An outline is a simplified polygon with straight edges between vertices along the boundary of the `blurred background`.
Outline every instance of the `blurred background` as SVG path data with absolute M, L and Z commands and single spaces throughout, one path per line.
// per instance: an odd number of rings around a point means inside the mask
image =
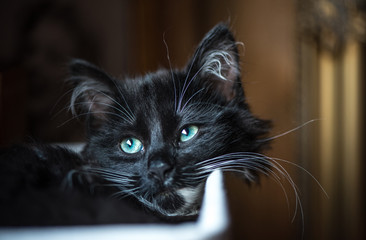
M 227 187 L 231 213 L 231 239 L 364 239 L 365 215 L 365 141 L 364 114 L 365 90 L 365 60 L 366 2 L 359 0 L 310 0 L 306 1 L 286 0 L 199 0 L 150 0 L 119 1 L 77 0 L 48 1 L 44 0 L 1 0 L 0 8 L 0 146 L 7 146 L 15 143 L 36 141 L 49 142 L 68 142 L 83 141 L 83 123 L 73 119 L 66 107 L 68 102 L 68 87 L 63 83 L 67 73 L 66 64 L 72 58 L 83 58 L 98 65 L 115 76 L 137 76 L 161 67 L 168 67 L 167 54 L 163 39 L 167 42 L 172 63 L 176 67 L 183 67 L 204 34 L 220 21 L 229 22 L 237 41 L 243 42 L 245 47 L 240 49 L 243 73 L 243 81 L 248 101 L 255 115 L 273 121 L 274 127 L 270 135 L 275 136 L 308 123 L 295 131 L 275 139 L 271 149 L 264 154 L 286 161 L 277 160 L 289 172 L 297 186 L 298 196 L 302 206 L 296 206 L 296 196 L 292 187 L 284 178 L 280 185 L 270 178 L 262 177 L 260 186 L 248 186 L 233 177 L 227 177 Z M 317 181 L 322 185 L 327 193 L 323 192 Z

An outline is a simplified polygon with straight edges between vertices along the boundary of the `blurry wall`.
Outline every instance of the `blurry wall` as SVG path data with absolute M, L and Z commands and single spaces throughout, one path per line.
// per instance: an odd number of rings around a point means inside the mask
M 260 0 L 256 1 L 244 0 L 208 0 L 194 1 L 144 0 L 128 1 L 110 0 L 104 3 L 97 0 L 68 0 L 58 1 L 36 0 L 19 1 L 2 0 L 0 7 L 0 145 L 8 145 L 16 142 L 37 140 L 47 142 L 80 141 L 84 139 L 82 123 L 72 118 L 67 109 L 69 87 L 64 82 L 67 72 L 66 65 L 70 58 L 83 58 L 98 65 L 115 76 L 135 76 L 164 67 L 169 67 L 164 39 L 167 43 L 173 67 L 183 67 L 204 34 L 219 21 L 228 21 L 238 41 L 243 42 L 245 47 L 240 49 L 245 92 L 254 113 L 259 117 L 272 120 L 274 127 L 270 136 L 275 136 L 297 127 L 308 121 L 324 117 L 323 110 L 331 108 L 333 112 L 329 119 L 335 119 L 344 113 L 336 111 L 347 97 L 342 97 L 337 104 L 323 105 L 333 102 L 345 81 L 329 94 L 334 97 L 326 98 L 323 90 L 335 83 L 339 72 L 330 71 L 326 74 L 329 84 L 321 80 L 321 63 L 340 62 L 350 60 L 339 57 L 345 47 L 328 48 L 324 53 L 321 39 L 332 39 L 327 35 L 319 35 L 325 30 L 318 25 L 324 15 L 331 14 L 330 22 L 337 26 L 343 21 L 334 9 L 347 9 L 337 1 L 308 1 L 309 5 L 293 0 Z M 341 239 L 352 232 L 355 240 L 361 237 L 362 231 L 346 226 L 349 218 L 360 226 L 362 219 L 362 203 L 363 191 L 360 187 L 363 178 L 357 173 L 349 182 L 342 172 L 344 157 L 334 161 L 321 149 L 329 145 L 328 153 L 344 145 L 342 139 L 336 145 L 328 144 L 329 139 L 341 138 L 335 135 L 325 138 L 324 131 L 329 122 L 316 120 L 298 130 L 274 140 L 271 149 L 264 154 L 286 161 L 277 160 L 293 178 L 298 187 L 301 206 L 296 205 L 296 195 L 290 183 L 283 176 L 279 184 L 272 177 L 262 177 L 260 186 L 249 186 L 230 176 L 226 179 L 232 217 L 232 239 L 302 239 Z M 351 124 L 355 128 L 361 127 L 363 90 L 361 73 L 354 81 L 359 92 L 356 99 L 346 104 L 359 113 L 348 119 L 349 123 L 333 124 L 329 131 L 340 128 L 345 132 Z M 354 38 L 356 57 L 352 58 L 358 71 L 362 71 L 362 38 Z M 362 170 L 360 147 L 351 150 L 354 165 L 346 171 L 348 175 L 357 169 Z M 328 199 L 313 179 L 295 163 L 310 171 L 331 194 Z M 348 184 L 356 184 L 349 202 L 339 196 L 346 193 Z M 334 195 L 335 185 L 328 185 L 332 182 L 345 186 Z M 348 135 L 351 140 L 361 144 L 360 135 Z M 356 24 L 363 24 L 362 16 Z M 320 15 L 311 15 L 320 10 Z M 350 209 L 353 213 L 345 216 Z M 330 65 L 337 69 L 340 65 Z

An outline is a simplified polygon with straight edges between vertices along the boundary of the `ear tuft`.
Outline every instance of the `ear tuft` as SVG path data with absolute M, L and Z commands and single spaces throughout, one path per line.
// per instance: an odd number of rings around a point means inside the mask
M 235 60 L 233 58 L 233 54 L 226 50 L 216 50 L 218 51 L 213 51 L 207 54 L 206 59 L 202 59 L 204 60 L 202 72 L 207 75 L 213 75 L 217 77 L 222 80 L 232 81 L 236 80 L 237 76 L 240 75 L 239 67 Z
M 240 75 L 239 52 L 238 54 L 237 44 L 231 32 L 226 24 L 220 23 L 207 33 L 196 50 L 191 60 L 187 65 L 186 70 L 188 75 L 192 78 L 197 75 L 206 78 L 211 82 L 209 84 L 215 87 L 218 92 L 219 92 L 229 101 L 235 98 L 241 101 L 244 95 L 241 84 Z
M 106 110 L 111 104 L 113 100 L 113 93 L 109 85 L 113 83 L 113 79 L 100 69 L 97 67 L 83 60 L 75 59 L 69 65 L 70 76 L 68 80 L 74 86 L 70 102 L 70 108 L 73 115 L 89 115 L 102 120 L 105 116 Z

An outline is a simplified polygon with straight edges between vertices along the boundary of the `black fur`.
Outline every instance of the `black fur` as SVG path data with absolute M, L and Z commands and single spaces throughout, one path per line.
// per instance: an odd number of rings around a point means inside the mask
M 140 210 L 133 200 L 127 198 L 123 200 L 108 198 L 113 193 L 110 188 L 100 188 L 102 182 L 89 175 L 71 175 L 73 185 L 69 182 L 68 177 L 71 169 L 80 169 L 85 163 L 81 156 L 64 148 L 40 145 L 16 146 L 0 150 L 0 184 L 1 189 L 0 200 L 0 226 L 30 226 L 104 224 L 111 223 L 130 223 L 159 222 L 160 220 L 145 211 Z
M 18 185 L 5 183 L 6 190 L 5 205 L 12 199 L 19 199 L 25 209 L 35 203 L 26 201 L 24 196 L 9 195 L 15 188 L 17 192 L 29 191 L 21 184 L 32 183 L 30 188 L 47 183 L 46 189 L 52 191 L 62 185 L 71 170 L 75 172 L 75 177 L 68 184 L 77 182 L 71 189 L 73 196 L 69 196 L 70 192 L 56 192 L 60 199 L 71 199 L 69 204 L 78 204 L 86 198 L 91 201 L 91 207 L 80 211 L 93 212 L 97 208 L 110 207 L 103 203 L 110 194 L 133 197 L 149 209 L 163 216 L 195 216 L 198 212 L 203 192 L 203 185 L 209 173 L 218 168 L 240 172 L 243 177 L 249 181 L 255 180 L 258 171 L 267 171 L 270 165 L 265 158 L 257 154 L 264 146 L 266 142 L 258 139 L 269 131 L 269 122 L 253 117 L 247 104 L 241 82 L 237 44 L 226 25 L 219 24 L 205 36 L 187 66 L 181 70 L 172 69 L 162 70 L 138 78 L 119 80 L 107 74 L 97 67 L 82 60 L 73 60 L 70 65 L 70 81 L 74 87 L 70 105 L 74 115 L 85 118 L 87 129 L 87 145 L 81 155 L 50 147 L 42 148 L 21 148 L 21 155 L 7 153 L 2 155 L 2 161 L 13 161 L 10 165 L 6 163 L 4 168 L 22 168 L 7 174 L 4 170 L 1 179 L 11 179 Z M 126 141 L 129 145 L 132 141 L 143 144 L 133 154 L 125 152 L 120 144 Z M 93 193 L 90 188 L 97 184 L 113 184 L 113 187 L 103 187 L 101 193 Z M 187 142 L 180 137 L 191 129 L 194 133 Z M 44 187 L 33 197 L 36 202 Z M 26 180 L 19 180 L 18 174 L 27 176 Z M 49 209 L 56 208 L 57 203 Z M 28 168 L 31 161 L 34 165 Z M 93 206 L 94 200 L 99 203 Z M 36 178 L 35 185 L 32 178 Z

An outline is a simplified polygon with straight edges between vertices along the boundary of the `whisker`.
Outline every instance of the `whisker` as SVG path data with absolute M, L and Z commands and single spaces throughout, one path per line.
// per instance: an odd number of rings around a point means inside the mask
M 315 121 L 319 121 L 322 119 L 314 119 L 310 120 L 302 124 L 301 125 L 287 131 L 277 135 L 267 138 L 256 140 L 259 142 L 265 142 L 273 140 L 289 134 L 302 128 L 309 124 L 315 122 Z
M 129 122 L 133 122 L 135 119 L 134 115 L 125 108 L 117 101 L 113 98 L 111 97 L 107 94 L 101 91 L 97 90 L 94 90 L 102 94 L 116 104 L 121 108 L 121 112 L 123 112 L 127 115 L 129 120 L 131 121 Z M 121 97 L 124 98 L 122 94 L 121 93 Z M 126 105 L 128 106 L 127 102 Z M 125 101 L 126 103 L 126 100 Z
M 118 114 L 106 111 L 91 111 L 93 112 L 83 113 L 76 115 L 65 121 L 56 127 L 61 127 L 70 122 L 74 120 L 79 118 L 80 116 L 84 116 L 88 115 L 92 113 L 93 114 L 99 114 L 97 113 L 103 114 L 107 114 L 115 116 L 120 118 L 124 120 L 125 121 L 129 122 L 128 120 L 119 115 Z
M 202 70 L 204 66 L 201 66 L 198 70 L 190 80 L 187 85 L 187 81 L 188 79 L 187 77 L 186 79 L 183 86 L 182 91 L 180 95 L 179 101 L 178 104 L 178 110 L 180 113 L 183 109 L 181 108 L 182 102 L 186 92 L 188 89 L 191 83 L 195 80 L 198 75 Z M 188 77 L 188 75 L 186 76 Z
M 93 88 L 89 86 L 85 87 L 86 86 L 83 87 L 82 85 L 75 88 L 74 89 L 71 98 L 70 103 L 70 107 L 71 113 L 75 115 L 76 114 L 75 105 L 76 100 L 81 96 L 82 96 L 84 91 L 89 90 L 100 94 L 107 98 L 117 105 L 122 110 L 120 111 L 125 112 L 126 115 L 130 120 L 132 122 L 134 121 L 135 117 L 132 112 L 128 105 L 128 104 L 124 97 L 121 93 L 115 81 L 112 80 L 116 87 L 120 93 L 121 96 L 124 100 L 127 106 L 128 110 L 122 106 L 119 102 L 109 95 L 104 91 L 98 90 L 97 86 Z M 71 80 L 75 78 L 76 77 L 72 77 L 68 79 Z M 77 77 L 77 79 L 83 79 L 83 77 Z
M 281 175 L 285 177 L 285 178 L 292 188 L 296 199 L 295 202 L 295 206 L 294 215 L 292 219 L 292 223 L 295 220 L 296 214 L 298 211 L 299 208 L 300 210 L 301 215 L 303 218 L 302 206 L 301 201 L 298 194 L 298 188 L 297 186 L 292 179 L 290 175 L 282 165 L 281 165 L 272 158 L 269 157 L 258 153 L 252 153 L 252 158 L 258 160 L 258 156 L 260 160 L 261 159 L 267 159 L 265 160 L 270 161 L 273 163 L 272 167 L 276 169 Z M 287 200 L 287 195 L 286 198 Z
M 270 161 L 278 166 L 289 176 L 289 174 L 282 165 L 279 164 L 278 161 L 286 163 L 298 168 L 303 171 L 314 180 L 319 187 L 328 199 L 329 197 L 329 196 L 322 185 L 321 184 L 316 178 L 316 177 L 303 167 L 297 164 L 283 159 L 271 157 L 258 153 L 252 153 L 252 154 L 266 159 Z
M 201 51 L 202 47 L 202 45 L 200 45 L 196 51 L 193 57 L 188 71 L 185 79 L 185 84 L 188 80 L 189 75 L 190 76 L 192 69 L 197 57 L 199 52 Z
M 128 196 L 133 195 L 137 194 L 135 193 L 141 188 L 137 187 L 136 188 L 130 189 L 123 189 L 111 195 L 112 198 L 116 198 L 121 199 Z
M 201 88 L 201 89 L 197 91 L 193 94 L 192 95 L 186 102 L 183 106 L 181 110 L 181 111 L 185 111 L 184 110 L 186 106 L 191 100 L 191 99 L 199 93 L 205 89 L 203 88 Z
M 118 188 L 120 190 L 111 195 L 112 199 L 113 198 L 117 197 L 122 198 L 129 195 L 135 195 L 140 188 L 141 187 L 136 187 L 136 180 L 133 179 L 133 175 L 129 174 L 124 174 L 120 172 L 115 170 L 97 167 L 86 167 L 88 168 L 84 168 L 84 172 L 90 174 L 94 174 L 100 177 L 108 182 L 109 183 L 105 183 L 101 184 L 101 186 L 105 186 L 114 187 Z
M 67 109 L 69 109 L 69 105 L 68 107 L 62 107 L 62 109 L 58 110 L 55 114 L 54 111 L 56 108 L 56 107 L 66 95 L 70 94 L 74 89 L 71 89 L 67 91 L 59 97 L 55 104 L 53 106 L 51 110 L 50 109 L 50 114 L 53 115 L 52 118 L 53 119 L 55 118 L 60 114 Z
M 252 170 L 273 178 L 279 185 L 284 193 L 288 207 L 289 207 L 289 199 L 284 185 L 283 185 L 281 176 L 283 176 L 287 183 L 291 186 L 295 199 L 294 213 L 292 217 L 292 222 L 294 222 L 298 212 L 300 215 L 303 230 L 304 232 L 304 213 L 299 193 L 299 189 L 287 170 L 279 163 L 281 162 L 286 163 L 296 167 L 308 174 L 317 184 L 328 198 L 328 195 L 320 183 L 309 171 L 297 164 L 282 159 L 270 157 L 259 153 L 249 152 L 236 152 L 219 156 L 201 161 L 195 164 L 197 168 L 197 172 L 194 172 L 183 174 L 192 181 L 205 179 L 213 170 L 218 169 L 227 172 L 236 172 L 246 174 L 246 170 Z M 305 124 L 307 124 L 316 120 L 312 120 Z
M 93 173 L 100 174 L 106 177 L 117 178 L 121 178 L 129 180 L 133 180 L 130 178 L 133 176 L 129 175 L 125 175 L 120 173 L 121 172 L 116 172 L 112 170 L 108 169 L 94 168 L 92 168 L 87 170 L 91 173 Z
M 120 98 L 121 96 L 126 105 L 128 109 L 126 110 L 118 101 L 114 101 L 121 109 L 127 112 L 130 117 L 131 121 L 132 120 L 131 122 L 136 119 L 136 118 L 131 109 L 129 105 L 121 91 L 121 90 L 118 86 L 116 81 L 111 77 L 111 79 L 113 83 L 118 91 Z
M 125 121 L 130 123 L 131 125 L 133 121 L 127 113 L 121 110 L 121 109 L 114 106 L 110 104 L 101 102 L 96 103 L 100 105 L 106 106 L 115 110 L 119 112 L 125 116 L 126 117 L 119 116 L 121 115 L 116 114 L 116 116 L 118 116 L 125 120 Z M 85 101 L 83 102 L 79 102 L 75 104 L 74 105 L 74 106 L 83 105 L 86 103 L 90 103 Z M 70 107 L 65 107 L 59 111 L 63 111 L 67 109 L 70 109 Z M 86 114 L 93 113 L 97 113 L 95 112 L 90 111 Z M 79 117 L 81 115 L 75 114 L 73 115 Z M 110 113 L 112 113 L 111 111 Z
M 177 111 L 177 91 L 175 81 L 174 75 L 171 63 L 169 51 L 168 45 L 165 39 L 165 31 L 163 35 L 163 40 L 166 50 L 167 55 L 166 55 L 168 62 L 169 66 L 172 79 L 174 90 L 174 101 L 175 111 Z
M 324 188 L 314 175 L 312 174 L 307 170 L 303 167 L 297 164 L 283 159 L 277 158 L 269 158 L 275 161 L 280 161 L 294 166 L 305 172 L 309 176 L 313 179 L 325 195 L 329 200 L 329 196 L 328 194 Z

